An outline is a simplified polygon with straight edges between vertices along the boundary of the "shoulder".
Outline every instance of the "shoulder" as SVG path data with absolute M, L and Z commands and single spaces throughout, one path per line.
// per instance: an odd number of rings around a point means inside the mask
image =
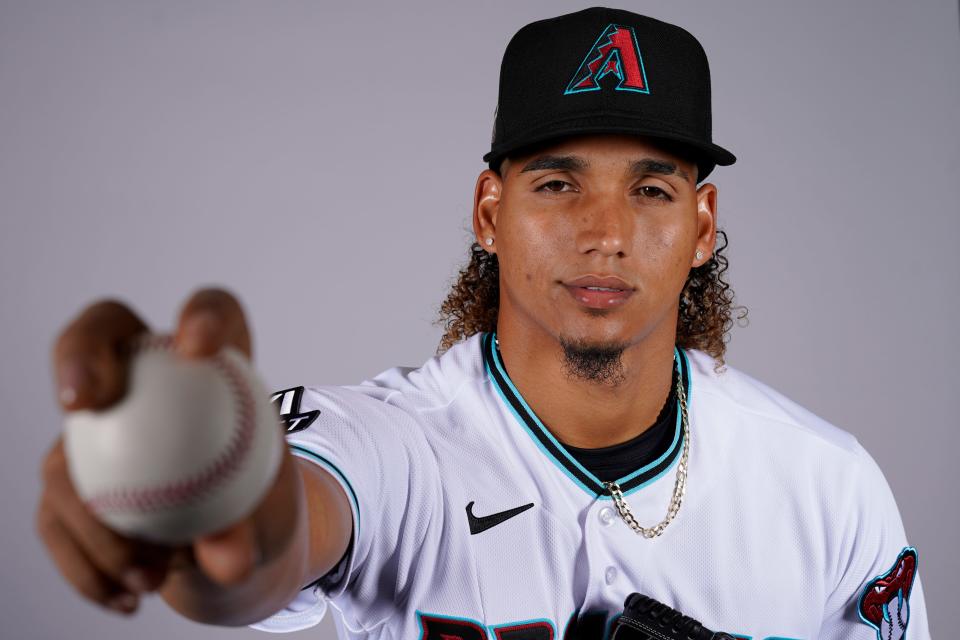
M 425 410 L 450 404 L 463 390 L 485 380 L 486 376 L 481 349 L 482 334 L 477 334 L 453 346 L 441 355 L 432 357 L 418 367 L 392 367 L 357 385 L 345 387 L 349 390 L 370 397 L 397 404 L 402 404 L 413 410 Z
M 437 407 L 447 407 L 465 390 L 486 377 L 480 348 L 480 335 L 476 335 L 452 347 L 442 355 L 432 357 L 419 367 L 398 366 L 390 368 L 358 384 L 298 386 L 274 391 L 270 400 L 277 406 L 288 436 L 307 430 L 328 429 L 352 425 L 363 425 L 371 436 L 384 430 L 396 436 L 422 430 L 422 413 Z
M 737 425 L 746 431 L 747 435 L 778 439 L 785 443 L 801 442 L 812 449 L 834 453 L 842 457 L 863 456 L 863 448 L 853 435 L 799 404 L 780 391 L 728 364 L 717 372 L 715 359 L 705 352 L 694 349 L 686 349 L 692 377 L 691 403 L 695 406 L 703 406 L 705 414 L 716 412 L 724 416 L 728 424 Z
M 901 527 L 897 508 L 885 476 L 873 457 L 853 435 L 800 405 L 776 389 L 729 365 L 717 372 L 714 359 L 706 353 L 695 350 L 686 350 L 691 372 L 690 423 L 713 460 L 722 461 L 738 460 L 737 475 L 774 496 L 790 495 L 809 507 L 826 510 L 828 520 L 848 518 L 884 522 L 871 525 L 871 531 L 885 526 Z M 845 529 L 838 527 L 834 530 L 839 536 Z

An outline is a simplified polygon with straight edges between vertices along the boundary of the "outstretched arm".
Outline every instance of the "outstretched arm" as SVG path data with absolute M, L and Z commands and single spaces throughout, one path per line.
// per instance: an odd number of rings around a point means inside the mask
M 89 600 L 123 613 L 135 611 L 140 595 L 155 590 L 180 614 L 208 624 L 243 625 L 257 621 L 284 607 L 302 587 L 332 568 L 348 548 L 353 524 L 349 503 L 340 485 L 323 469 L 295 458 L 284 449 L 282 462 L 274 483 L 252 515 L 224 530 L 192 541 L 189 545 L 173 548 L 123 537 L 104 526 L 79 498 L 68 473 L 62 440 L 57 440 L 43 463 L 43 490 L 36 514 L 36 527 L 56 565 L 67 581 Z M 124 397 L 127 385 L 130 341 L 148 328 L 128 307 L 114 301 L 103 301 L 87 307 L 58 337 L 52 355 L 61 406 L 65 410 L 106 409 Z M 230 344 L 251 358 L 251 339 L 240 303 L 225 290 L 209 289 L 196 292 L 181 311 L 176 336 L 177 353 L 183 358 L 206 358 Z

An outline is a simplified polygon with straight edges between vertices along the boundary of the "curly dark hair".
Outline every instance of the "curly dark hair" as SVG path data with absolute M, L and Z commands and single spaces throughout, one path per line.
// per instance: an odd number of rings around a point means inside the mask
M 724 241 L 716 246 L 712 256 L 706 263 L 691 270 L 680 296 L 676 344 L 681 348 L 692 348 L 704 351 L 716 360 L 715 371 L 720 372 L 724 368 L 726 347 L 733 322 L 730 315 L 733 309 L 741 310 L 737 317 L 737 323 L 747 318 L 747 307 L 733 306 L 734 292 L 722 276 L 728 267 L 728 259 L 723 253 L 728 244 L 727 234 L 719 228 L 716 235 Z M 499 264 L 496 254 L 486 252 L 478 243 L 473 242 L 469 249 L 469 262 L 460 271 L 439 311 L 439 318 L 435 323 L 443 326 L 445 331 L 437 351 L 439 355 L 458 342 L 478 333 L 495 330 L 499 311 Z

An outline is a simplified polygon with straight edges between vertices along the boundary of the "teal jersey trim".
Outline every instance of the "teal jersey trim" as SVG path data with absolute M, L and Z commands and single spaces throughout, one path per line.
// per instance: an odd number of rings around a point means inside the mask
M 530 407 L 516 388 L 506 371 L 499 353 L 495 345 L 496 333 L 484 334 L 481 343 L 486 372 L 498 394 L 540 449 L 576 484 L 591 495 L 609 499 L 610 495 L 601 481 L 592 473 L 580 464 L 553 435 Z M 672 441 L 657 459 L 616 481 L 625 495 L 634 492 L 659 478 L 677 462 L 681 451 L 684 432 L 681 412 L 678 407 L 676 424 Z M 689 409 L 691 394 L 689 360 L 683 351 L 674 347 L 674 361 L 679 370 L 681 382 L 686 387 Z
M 306 459 L 317 464 L 327 470 L 333 473 L 341 480 L 343 485 L 348 489 L 348 496 L 352 503 L 354 512 L 356 513 L 356 529 L 354 537 L 357 541 L 359 538 L 360 520 L 360 514 L 359 503 L 354 489 L 349 481 L 339 468 L 331 462 L 319 454 L 301 445 L 288 443 L 288 446 L 293 454 Z

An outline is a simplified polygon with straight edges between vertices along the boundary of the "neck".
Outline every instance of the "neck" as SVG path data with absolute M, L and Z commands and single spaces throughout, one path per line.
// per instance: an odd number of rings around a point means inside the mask
M 624 442 L 646 431 L 655 421 L 669 394 L 674 367 L 675 319 L 671 326 L 669 318 L 641 340 L 629 345 L 622 353 L 623 375 L 614 384 L 590 381 L 570 376 L 564 365 L 564 350 L 558 338 L 539 331 L 527 331 L 508 323 L 500 324 L 498 330 L 501 357 L 512 381 L 528 404 L 556 438 L 569 445 L 584 448 L 599 448 Z

